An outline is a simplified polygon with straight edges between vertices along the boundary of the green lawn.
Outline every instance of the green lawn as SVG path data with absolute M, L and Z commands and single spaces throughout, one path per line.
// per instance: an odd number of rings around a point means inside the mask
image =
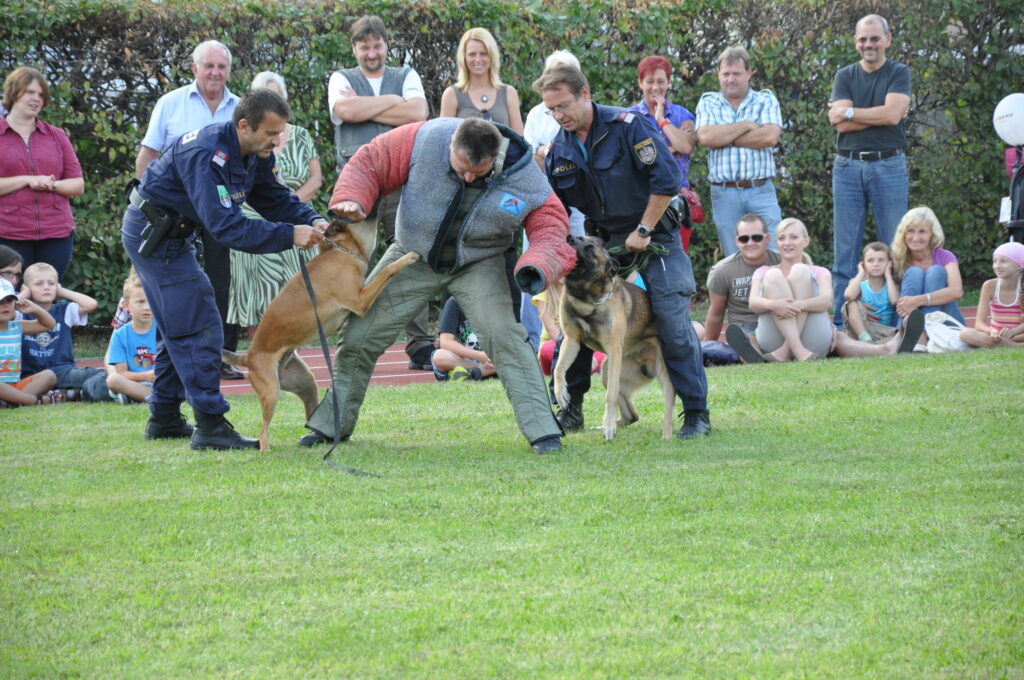
M 144 442 L 145 407 L 86 403 L 0 411 L 0 673 L 3 677 L 200 678 L 1023 678 L 1024 655 L 1024 349 L 963 354 L 719 368 L 708 371 L 714 436 L 694 444 L 657 439 L 659 394 L 653 386 L 639 400 L 643 420 L 608 445 L 596 430 L 569 436 L 563 455 L 536 457 L 519 436 L 499 384 L 435 384 L 370 389 L 354 439 L 336 452 L 338 460 L 381 474 L 380 479 L 339 474 L 293 444 L 303 432 L 297 399 L 283 399 L 271 432 L 272 454 L 192 452 L 184 442 Z M 259 429 L 258 402 L 233 398 L 233 422 L 250 436 Z M 599 423 L 604 390 L 596 386 L 585 405 L 588 424 Z

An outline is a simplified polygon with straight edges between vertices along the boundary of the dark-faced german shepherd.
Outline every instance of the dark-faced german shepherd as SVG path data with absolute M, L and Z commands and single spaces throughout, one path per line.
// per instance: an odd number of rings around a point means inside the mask
M 606 441 L 614 439 L 618 425 L 628 425 L 640 419 L 631 397 L 656 377 L 661 384 L 665 406 L 662 435 L 666 440 L 672 436 L 675 391 L 669 379 L 648 298 L 642 289 L 616 276 L 617 265 L 598 237 L 570 237 L 569 242 L 577 252 L 577 261 L 574 269 L 566 275 L 558 306 L 563 339 L 554 376 L 555 395 L 562 408 L 569 404 L 569 395 L 565 384 L 566 369 L 576 359 L 581 343 L 608 356 L 602 368 L 602 380 L 607 390 L 603 426 Z M 616 407 L 621 417 L 616 419 Z

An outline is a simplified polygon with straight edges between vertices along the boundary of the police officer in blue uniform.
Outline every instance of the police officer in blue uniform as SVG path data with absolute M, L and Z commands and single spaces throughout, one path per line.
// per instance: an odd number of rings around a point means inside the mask
M 219 389 L 219 363 L 224 334 L 210 281 L 196 259 L 195 232 L 201 226 L 220 242 L 232 248 L 257 253 L 279 252 L 294 245 L 305 249 L 322 240 L 328 222 L 293 194 L 278 180 L 273 150 L 291 114 L 287 103 L 274 92 L 264 89 L 251 92 L 237 106 L 231 123 L 217 123 L 184 135 L 146 170 L 138 186 L 130 189 L 128 206 L 123 219 L 122 241 L 146 292 L 161 338 L 155 360 L 155 379 L 149 400 L 151 413 L 145 432 L 146 439 L 191 437 L 191 449 L 258 448 L 258 440 L 240 436 L 223 416 L 230 408 Z M 194 430 L 180 413 L 181 401 L 187 401 L 193 408 L 197 424 Z M 239 208 L 246 201 L 268 220 L 247 219 Z
M 711 428 L 707 402 L 707 384 L 699 342 L 689 317 L 690 296 L 696 291 L 692 266 L 680 243 L 678 217 L 674 210 L 666 211 L 682 183 L 678 167 L 657 131 L 646 118 L 620 108 L 593 104 L 586 77 L 575 67 L 564 65 L 546 71 L 534 84 L 550 114 L 562 127 L 546 154 L 546 171 L 554 190 L 567 206 L 578 208 L 587 218 L 587 231 L 602 237 L 610 246 L 623 245 L 625 252 L 620 264 L 640 263 L 670 379 L 684 406 L 683 423 L 675 437 L 689 439 L 709 434 Z M 556 415 L 564 430 L 569 431 L 583 427 L 582 401 L 590 386 L 592 351 L 584 346 L 566 374 L 570 403 Z M 652 242 L 661 246 L 656 252 L 646 252 Z

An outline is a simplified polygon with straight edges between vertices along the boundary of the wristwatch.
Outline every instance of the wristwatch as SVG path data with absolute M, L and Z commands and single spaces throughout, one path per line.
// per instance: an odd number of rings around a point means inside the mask
M 853 119 L 855 114 L 854 109 L 853 107 L 849 107 L 846 111 L 845 113 L 845 117 L 848 121 Z
M 640 222 L 635 231 L 639 234 L 638 235 L 645 238 L 650 236 L 652 232 L 652 229 Z

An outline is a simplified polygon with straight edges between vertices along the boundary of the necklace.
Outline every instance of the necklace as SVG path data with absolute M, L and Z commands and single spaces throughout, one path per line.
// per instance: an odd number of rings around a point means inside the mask
M 486 103 L 490 100 L 489 99 L 488 95 L 484 94 L 480 96 L 480 98 L 482 103 Z

